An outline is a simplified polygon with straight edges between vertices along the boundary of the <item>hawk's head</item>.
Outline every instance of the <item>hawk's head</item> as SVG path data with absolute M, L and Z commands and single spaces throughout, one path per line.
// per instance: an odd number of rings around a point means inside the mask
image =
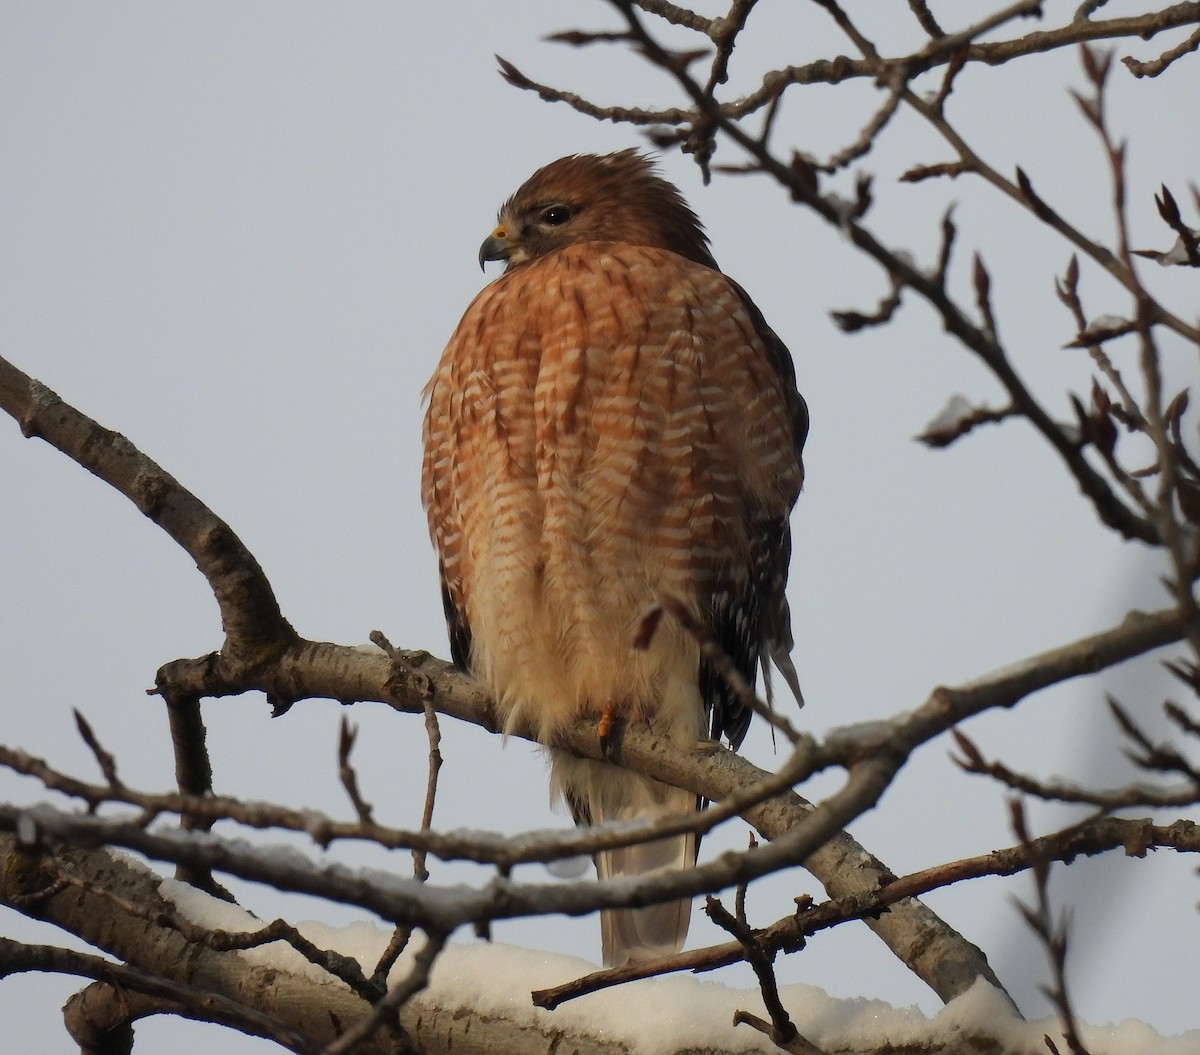
M 481 246 L 479 257 L 481 265 L 490 260 L 505 259 L 508 270 L 571 244 L 593 241 L 649 246 L 669 250 L 713 269 L 717 266 L 700 223 L 675 186 L 658 175 L 652 161 L 632 148 L 608 155 L 571 155 L 553 162 L 535 172 L 499 210 L 498 225 Z

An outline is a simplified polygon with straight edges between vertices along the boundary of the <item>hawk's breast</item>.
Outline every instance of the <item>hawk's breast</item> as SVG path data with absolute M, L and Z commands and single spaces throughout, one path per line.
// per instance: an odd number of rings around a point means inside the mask
M 646 709 L 697 680 L 696 645 L 665 619 L 647 652 L 634 651 L 632 639 L 647 611 L 666 593 L 681 599 L 702 616 L 712 595 L 747 575 L 751 561 L 750 524 L 761 515 L 786 515 L 798 484 L 784 394 L 734 287 L 718 272 L 659 249 L 584 242 L 509 271 L 479 293 L 453 336 L 429 386 L 423 487 L 430 523 L 453 602 L 464 609 L 474 643 L 472 666 L 512 714 L 530 712 L 544 731 L 581 709 L 598 711 L 608 704 Z

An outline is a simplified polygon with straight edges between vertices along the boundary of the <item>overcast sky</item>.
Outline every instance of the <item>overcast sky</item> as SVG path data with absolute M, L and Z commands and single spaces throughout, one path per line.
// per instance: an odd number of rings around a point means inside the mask
M 541 39 L 561 29 L 616 27 L 605 3 L 70 3 L 10 0 L 0 6 L 0 345 L 4 355 L 98 421 L 125 434 L 227 520 L 261 561 L 291 622 L 307 637 L 357 644 L 378 628 L 398 645 L 448 654 L 432 554 L 418 495 L 421 389 L 462 311 L 485 281 L 475 257 L 498 206 L 534 168 L 560 155 L 640 145 L 632 129 L 592 121 L 503 84 L 492 54 L 604 102 L 678 104 L 667 81 L 617 50 L 569 51 Z M 917 706 L 929 692 L 1112 624 L 1131 606 L 1163 606 L 1143 548 L 1107 536 L 1046 448 L 1021 422 L 987 428 L 945 453 L 911 442 L 952 393 L 998 405 L 999 387 L 911 296 L 894 326 L 846 338 L 828 321 L 831 308 L 871 309 L 887 285 L 843 240 L 765 181 L 720 177 L 708 188 L 685 157 L 661 162 L 705 221 L 721 266 L 745 286 L 792 350 L 813 418 L 790 590 L 808 728 L 817 731 Z M 173 768 L 162 704 L 144 695 L 160 663 L 220 646 L 217 606 L 188 558 L 116 493 L 5 419 L 0 431 L 0 738 L 89 777 L 95 765 L 74 731 L 71 707 L 84 711 L 134 787 L 170 788 Z M 952 199 L 961 231 L 954 287 L 969 291 L 969 251 L 979 247 L 990 266 L 1001 333 L 1035 391 L 1064 418 L 1069 387 L 1086 393 L 1091 373 L 1051 284 L 1069 253 L 1015 206 L 965 181 L 900 188 L 894 178 L 911 165 L 950 157 L 927 130 L 903 117 L 860 167 L 876 174 L 876 230 L 926 263 L 936 259 L 938 217 Z M 1150 863 L 1107 858 L 1056 876 L 1054 896 L 1074 913 L 1073 976 L 1080 1011 L 1092 1021 L 1138 1016 L 1167 1032 L 1200 1026 L 1195 996 L 1200 944 L 1195 865 L 1160 851 Z M 950 110 L 969 140 L 1003 172 L 1020 163 L 1042 193 L 1097 238 L 1110 237 L 1109 190 L 1097 145 L 1066 91 L 1084 86 L 1075 54 L 1060 54 L 961 77 Z M 1024 769 L 1111 785 L 1129 777 L 1103 706 L 1106 690 L 1149 717 L 1170 686 L 1149 662 L 1042 695 L 966 728 L 986 750 Z M 257 695 L 205 704 L 218 791 L 347 812 L 336 776 L 337 704 L 309 700 L 276 721 Z M 1011 844 L 1004 797 L 993 785 L 957 774 L 943 740 L 920 751 L 879 808 L 853 829 L 897 874 Z M 1151 198 L 1164 181 L 1183 199 L 1200 166 L 1200 61 L 1189 59 L 1152 82 L 1115 70 L 1111 119 L 1131 141 L 1130 191 L 1138 245 L 1168 245 Z M 548 811 L 543 763 L 528 746 L 448 726 L 437 824 L 512 831 L 566 822 Z M 1025 878 L 977 881 L 927 900 L 982 948 L 1023 1007 L 1036 1014 L 1047 967 L 1010 902 L 1031 888 Z M 784 979 L 934 1010 L 938 1000 L 862 928 L 842 927 L 781 966 Z M 362 704 L 350 716 L 365 729 L 356 754 L 365 794 L 396 825 L 419 819 L 426 747 L 420 722 Z M 735 57 L 731 93 L 750 88 L 763 68 L 850 51 L 815 4 L 761 4 Z M 824 156 L 853 138 L 879 98 L 867 84 L 790 95 L 781 129 L 798 148 Z M 0 1030 L 16 1051 L 71 1052 L 56 1009 L 78 983 L 41 977 L 0 982 Z M 599 958 L 595 919 L 498 925 L 496 939 Z M 750 899 L 756 922 L 771 922 L 817 883 L 802 872 L 773 880 Z M 889 52 L 921 42 L 906 4 L 863 3 Z M 155 1021 L 138 1028 L 178 1052 L 209 1050 L 214 1028 Z M 351 914 L 243 887 L 255 912 L 347 920 Z M 1129 310 L 1113 283 L 1085 266 L 1083 290 L 1092 315 Z M 1194 315 L 1195 275 L 1150 269 L 1181 315 Z M 1194 350 L 1168 345 L 1168 372 L 1183 384 L 1195 374 Z M 933 3 L 950 27 L 999 4 Z M 39 787 L 0 773 L 0 796 L 34 802 Z M 761 766 L 776 764 L 768 736 L 753 732 L 744 751 Z M 0 932 L 37 941 L 54 935 L 8 914 Z M 703 850 L 745 845 L 745 825 L 728 825 Z M 461 869 L 435 866 L 434 882 L 479 878 Z M 266 1051 L 265 1043 L 236 1039 L 227 1051 Z M 717 937 L 697 914 L 692 943 Z M 1065 814 L 1032 810 L 1039 829 Z M 1044 5 L 1059 20 L 1077 2 Z

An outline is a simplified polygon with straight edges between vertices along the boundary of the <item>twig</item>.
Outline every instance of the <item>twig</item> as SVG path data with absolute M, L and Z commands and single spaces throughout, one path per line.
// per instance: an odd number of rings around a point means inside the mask
M 108 785 L 113 788 L 124 787 L 117 774 L 116 762 L 114 756 L 103 748 L 87 720 L 78 709 L 73 708 L 73 713 L 79 732 L 95 758 Z
M 401 925 L 394 928 L 389 940 L 372 973 L 371 980 L 373 984 L 382 989 L 386 989 L 387 978 L 395 964 L 408 946 L 412 938 L 414 928 L 410 925 Z
M 407 1001 L 427 986 L 433 964 L 445 945 L 446 935 L 435 933 L 427 933 L 425 942 L 414 958 L 411 969 L 406 977 L 395 985 L 372 1007 L 371 1012 L 323 1049 L 322 1055 L 347 1055 L 355 1050 L 356 1046 L 368 1038 L 377 1030 L 387 1025 L 403 1033 L 397 1014 Z
M 296 809 L 259 802 L 250 803 L 226 796 L 187 797 L 176 794 L 155 794 L 125 787 L 89 784 L 61 773 L 40 759 L 0 745 L 0 766 L 40 779 L 45 787 L 85 801 L 93 809 L 101 803 L 118 802 L 141 807 L 141 817 L 132 822 L 142 827 L 161 813 L 174 813 L 206 819 L 208 828 L 217 820 L 229 820 L 257 829 L 281 829 L 307 834 L 323 849 L 338 840 L 368 841 L 389 849 L 406 849 L 434 855 L 444 861 L 463 860 L 492 865 L 505 874 L 521 863 L 543 863 L 656 840 L 673 835 L 695 832 L 702 836 L 721 823 L 787 790 L 806 775 L 789 762 L 776 774 L 761 773 L 761 777 L 723 798 L 698 815 L 694 811 L 645 824 L 600 826 L 589 830 L 515 834 L 459 833 L 397 829 L 374 823 L 337 821 L 317 811 Z
M 361 824 L 367 826 L 373 825 L 372 806 L 361 795 L 358 785 L 357 774 L 350 762 L 350 757 L 357 735 L 357 730 L 343 715 L 339 724 L 338 769 L 340 781 L 350 800 Z
M 733 1023 L 750 1025 L 770 1038 L 778 1047 L 795 1055 L 824 1055 L 821 1051 L 800 1034 L 787 1012 L 780 997 L 771 958 L 759 945 L 753 932 L 744 919 L 730 914 L 716 897 L 706 898 L 705 912 L 715 924 L 734 936 L 756 976 L 763 1001 L 770 1017 L 769 1024 L 742 1010 L 735 1012 Z
M 204 798 L 212 792 L 212 770 L 206 744 L 206 731 L 201 711 L 199 695 L 161 688 L 157 690 L 166 704 L 175 762 L 176 783 L 182 795 L 193 798 Z M 224 900 L 234 900 L 228 891 L 217 882 L 208 870 L 181 864 L 176 873 L 176 878 Z M 203 831 L 211 827 L 212 822 L 195 815 L 180 815 L 180 823 L 185 829 Z
M 1097 10 L 1108 2 L 1108 0 L 1085 0 L 1077 9 L 1074 15 L 1074 21 L 1080 21 L 1087 20 Z
M 1045 781 L 1014 771 L 1000 762 L 987 759 L 977 745 L 956 729 L 953 734 L 962 756 L 953 759 L 965 772 L 988 776 L 1009 788 L 1042 800 L 1091 805 L 1107 811 L 1133 807 L 1149 807 L 1160 808 L 1190 806 L 1200 802 L 1200 784 L 1195 775 L 1188 773 L 1190 784 L 1173 789 L 1132 784 L 1112 789 L 1092 789 L 1059 780 Z M 1182 757 L 1176 755 L 1173 760 L 1183 762 Z M 1183 767 L 1172 765 L 1171 769 L 1186 768 L 1186 763 Z
M 502 78 L 515 87 L 534 92 L 546 102 L 563 102 L 579 112 L 596 119 L 647 126 L 660 125 L 674 125 L 686 122 L 693 116 L 690 111 L 671 108 L 656 110 L 618 106 L 603 107 L 589 102 L 575 93 L 558 89 L 535 81 L 524 74 L 510 61 L 496 55 Z
M 1171 589 L 1180 608 L 1185 634 L 1194 654 L 1200 657 L 1200 608 L 1192 588 L 1197 573 L 1196 558 L 1192 552 L 1195 545 L 1187 536 L 1196 534 L 1181 523 L 1177 513 L 1177 497 L 1181 491 L 1181 464 L 1167 421 L 1159 354 L 1154 327 L 1162 321 L 1162 310 L 1141 282 L 1131 249 L 1126 201 L 1125 146 L 1114 141 L 1106 120 L 1106 88 L 1112 53 L 1098 54 L 1085 46 L 1080 49 L 1082 64 L 1093 89 L 1091 96 L 1074 95 L 1078 104 L 1100 139 L 1110 168 L 1119 257 L 1129 276 L 1128 286 L 1134 302 L 1134 320 L 1140 343 L 1140 366 L 1147 390 L 1143 405 L 1148 434 L 1156 449 L 1159 484 L 1151 515 L 1172 563 Z M 1174 200 L 1164 188 L 1164 197 L 1158 201 L 1159 211 L 1172 226 L 1183 227 Z
M 638 6 L 648 13 L 661 18 L 670 23 L 700 32 L 714 39 L 719 31 L 719 19 L 706 18 L 691 10 L 664 0 L 635 0 Z
M 854 141 L 831 156 L 818 168 L 825 173 L 834 173 L 860 159 L 870 152 L 876 141 L 898 111 L 908 83 L 907 74 L 898 66 L 891 75 L 886 98 L 862 129 Z
M 957 176 L 974 171 L 968 162 L 960 161 L 915 165 L 908 169 L 898 177 L 899 182 L 917 183 L 928 179 L 946 176 L 954 180 Z
M 1048 886 L 1050 862 L 1043 858 L 1035 858 L 1032 863 L 1035 883 L 1036 902 L 1033 907 L 1018 901 L 1016 906 L 1028 924 L 1045 946 L 1052 970 L 1053 985 L 1042 989 L 1058 1008 L 1064 1038 L 1072 1055 L 1089 1055 L 1079 1033 L 1065 978 L 1065 969 L 1068 947 L 1068 921 L 1063 919 L 1056 922 L 1051 911 Z M 1023 845 L 1030 843 L 1021 802 L 1017 800 L 1011 804 L 1011 815 L 1014 830 Z M 1053 1042 L 1046 1036 L 1047 1044 L 1054 1050 Z
M 957 76 L 965 68 L 968 53 L 966 48 L 961 48 L 951 54 L 938 91 L 932 102 L 933 107 L 939 112 L 943 111 L 947 100 L 952 92 Z
M 913 438 L 933 448 L 945 448 L 982 425 L 1000 422 L 1019 415 L 1017 408 L 1011 404 L 1000 408 L 992 408 L 985 406 L 972 406 L 959 396 L 955 396 L 927 427 Z
M 1154 744 L 1117 700 L 1109 694 L 1107 701 L 1110 711 L 1124 734 L 1136 745 L 1140 753 L 1132 751 L 1127 752 L 1132 761 L 1141 768 L 1158 772 L 1180 774 L 1200 793 L 1200 771 L 1194 766 L 1176 749 L 1170 745 Z
M 431 829 L 440 769 L 443 761 L 440 750 L 441 734 L 430 692 L 423 692 L 421 698 L 429 750 L 427 785 L 420 827 L 421 833 L 428 833 Z M 406 948 L 412 937 L 412 926 L 400 925 L 395 928 L 384 951 L 374 969 L 372 979 L 378 985 L 384 985 L 392 967 Z M 429 879 L 427 864 L 428 851 L 424 846 L 414 845 L 411 850 L 415 877 L 420 883 Z M 398 652 L 381 632 L 376 631 L 371 634 L 372 641 L 386 652 L 393 663 L 403 663 Z
M 424 802 L 420 825 L 420 830 L 427 831 L 431 829 L 437 794 L 439 774 L 443 763 L 443 758 L 440 750 L 441 736 L 437 715 L 431 699 L 427 698 L 424 701 L 424 724 L 429 745 L 427 778 Z M 414 847 L 413 854 L 414 873 L 419 882 L 428 879 L 429 873 L 426 864 L 426 851 Z
M 713 60 L 709 79 L 705 91 L 711 98 L 717 85 L 726 83 L 728 79 L 728 65 L 737 40 L 757 0 L 733 0 L 728 15 L 714 21 L 710 26 L 709 35 L 716 45 L 716 53 Z
M 882 298 L 874 311 L 862 312 L 850 309 L 831 311 L 829 316 L 843 333 L 854 333 L 866 328 L 884 325 L 892 319 L 901 304 L 904 285 L 903 280 L 894 275 L 889 275 L 890 287 L 888 293 Z
M 878 60 L 880 56 L 874 44 L 856 26 L 836 0 L 813 0 L 817 5 L 825 9 L 835 23 L 868 60 Z
M 935 39 L 945 36 L 944 32 L 929 9 L 926 0 L 909 0 L 909 6 L 918 22 L 928 35 Z
M 994 341 L 998 339 L 996 323 L 990 300 L 990 276 L 984 264 L 980 253 L 976 252 L 973 256 L 972 280 L 976 298 L 976 305 L 982 320 L 982 327 L 985 334 Z
M 1200 48 L 1200 29 L 1196 29 L 1191 35 L 1174 47 L 1163 52 L 1155 60 L 1139 61 L 1130 56 L 1124 56 L 1121 60 L 1135 77 L 1156 77 L 1181 57 Z
M 27 945 L 0 936 L 0 975 L 27 971 L 52 972 L 93 978 L 110 986 L 170 1001 L 172 1011 L 185 1017 L 227 1025 L 246 1033 L 267 1038 L 300 1055 L 314 1055 L 321 1050 L 305 1037 L 274 1018 L 223 996 L 170 981 L 135 968 L 117 964 L 94 955 L 45 945 Z

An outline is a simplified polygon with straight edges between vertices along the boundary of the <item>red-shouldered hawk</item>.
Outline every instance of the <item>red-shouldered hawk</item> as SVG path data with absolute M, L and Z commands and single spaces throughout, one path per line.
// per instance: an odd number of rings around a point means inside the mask
M 701 658 L 695 640 L 667 617 L 644 652 L 634 649 L 634 636 L 648 611 L 668 594 L 688 605 L 750 681 L 772 660 L 797 693 L 785 588 L 790 551 L 789 515 L 803 481 L 801 453 L 809 422 L 788 351 L 743 290 L 719 271 L 699 221 L 675 187 L 657 175 L 650 160 L 629 149 L 609 156 L 567 156 L 540 169 L 509 199 L 480 251 L 480 262 L 503 259 L 507 269 L 476 296 L 450 340 L 427 390 L 422 493 L 438 555 L 453 658 L 490 688 L 509 722 L 528 722 L 551 752 L 552 786 L 580 825 L 698 810 L 694 794 L 554 748 L 556 729 L 580 716 L 646 722 L 686 747 L 709 735 L 740 745 L 751 715 Z M 610 966 L 673 953 L 687 934 L 691 902 L 602 913 L 603 957 Z M 687 836 L 597 854 L 599 877 L 694 865 L 697 839 Z

